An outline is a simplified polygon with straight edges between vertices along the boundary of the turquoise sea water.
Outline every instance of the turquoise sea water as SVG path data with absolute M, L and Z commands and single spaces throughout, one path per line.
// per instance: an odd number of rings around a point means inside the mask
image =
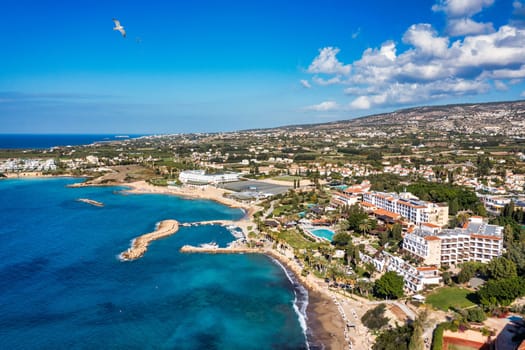
M 328 239 L 326 240 L 332 241 L 334 234 L 335 234 L 334 231 L 327 229 L 315 229 L 311 231 L 311 233 L 318 237 Z
M 48 179 L 44 180 L 0 180 L 0 321 L 0 345 L 6 349 L 124 348 L 132 349 L 306 349 L 304 332 L 294 308 L 297 293 L 282 268 L 265 255 L 220 255 L 182 254 L 177 251 L 183 244 L 197 244 L 214 241 L 224 246 L 234 238 L 225 228 L 218 226 L 183 227 L 173 236 L 152 243 L 144 258 L 130 262 L 120 262 L 116 256 L 128 247 L 132 238 L 153 230 L 158 221 L 171 218 L 184 222 L 219 219 L 235 219 L 243 216 L 243 212 L 208 201 L 190 200 L 164 195 L 125 195 L 118 192 L 119 188 L 65 188 L 66 184 L 77 182 L 77 179 Z M 79 197 L 102 201 L 106 206 L 101 208 L 75 201 Z

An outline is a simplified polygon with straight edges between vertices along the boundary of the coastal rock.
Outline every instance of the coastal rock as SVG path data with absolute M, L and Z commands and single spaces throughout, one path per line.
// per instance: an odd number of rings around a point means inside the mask
M 145 253 L 150 242 L 159 239 L 167 237 L 177 232 L 179 228 L 179 223 L 175 220 L 165 220 L 160 222 L 156 230 L 138 237 L 132 241 L 131 247 L 126 251 L 121 253 L 120 256 L 121 260 L 126 261 L 134 260 L 142 257 Z

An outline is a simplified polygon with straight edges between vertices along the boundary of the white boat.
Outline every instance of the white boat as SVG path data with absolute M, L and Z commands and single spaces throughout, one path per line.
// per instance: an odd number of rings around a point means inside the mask
M 211 249 L 215 249 L 219 248 L 218 244 L 215 242 L 211 242 L 209 243 L 204 243 L 199 246 L 202 248 Z

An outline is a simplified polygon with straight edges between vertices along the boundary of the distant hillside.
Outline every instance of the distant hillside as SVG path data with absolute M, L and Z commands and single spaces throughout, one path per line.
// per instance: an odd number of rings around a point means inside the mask
M 371 128 L 384 131 L 393 130 L 416 131 L 421 130 L 443 132 L 455 132 L 469 134 L 477 133 L 484 134 L 495 134 L 513 136 L 525 136 L 525 100 L 520 101 L 451 105 L 435 106 L 427 106 L 404 109 L 388 113 L 374 115 L 348 120 L 328 123 L 285 127 L 290 128 L 326 129 L 330 128 L 353 129 L 364 131 Z

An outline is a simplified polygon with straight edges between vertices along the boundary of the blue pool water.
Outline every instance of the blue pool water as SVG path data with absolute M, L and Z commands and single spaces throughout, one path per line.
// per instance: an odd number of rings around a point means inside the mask
M 0 343 L 4 349 L 69 349 L 73 348 L 189 349 L 306 349 L 305 335 L 294 307 L 296 292 L 282 268 L 265 255 L 225 255 L 181 254 L 178 249 L 185 244 L 198 244 L 213 241 L 225 246 L 233 238 L 227 229 L 219 226 L 182 227 L 175 235 L 152 243 L 144 257 L 132 262 L 119 262 L 117 255 L 129 247 L 130 240 L 143 233 L 150 232 L 160 220 L 172 218 L 184 222 L 219 219 L 235 219 L 243 216 L 243 212 L 208 201 L 182 199 L 174 196 L 121 194 L 118 188 L 65 188 L 67 184 L 79 181 L 74 179 L 0 180 L 0 315 Z M 101 208 L 75 201 L 79 197 L 93 199 L 106 204 Z
M 328 229 L 324 229 L 324 228 L 322 229 L 317 229 L 311 230 L 311 233 L 318 237 L 326 239 L 330 241 L 332 241 L 334 234 L 335 234 L 334 231 Z

